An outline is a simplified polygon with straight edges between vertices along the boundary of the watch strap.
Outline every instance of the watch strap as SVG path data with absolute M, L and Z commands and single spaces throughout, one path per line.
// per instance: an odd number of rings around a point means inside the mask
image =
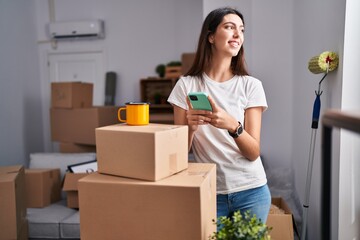
M 234 133 L 233 133 L 229 131 L 228 132 L 231 137 L 235 138 L 239 137 L 239 135 L 243 132 L 243 128 L 241 123 L 238 121 L 239 124 Z

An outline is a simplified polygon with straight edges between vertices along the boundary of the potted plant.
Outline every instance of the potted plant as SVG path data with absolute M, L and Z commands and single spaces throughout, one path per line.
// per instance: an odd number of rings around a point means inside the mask
M 263 223 L 258 219 L 257 220 L 256 215 L 251 216 L 248 211 L 243 215 L 238 211 L 233 214 L 232 219 L 224 216 L 218 218 L 216 222 L 214 222 L 220 230 L 212 234 L 208 239 L 215 240 L 267 240 L 271 239 L 269 233 L 272 230 L 267 225 Z
M 163 78 L 165 75 L 165 68 L 166 68 L 165 64 L 160 64 L 156 66 L 155 70 L 159 77 Z

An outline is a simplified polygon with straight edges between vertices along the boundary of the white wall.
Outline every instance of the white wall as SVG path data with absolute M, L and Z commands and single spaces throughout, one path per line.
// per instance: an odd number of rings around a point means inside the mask
M 360 161 L 360 135 L 341 130 L 340 139 L 340 144 L 337 155 L 333 155 L 333 162 L 337 162 L 334 167 L 336 173 L 335 177 L 339 179 L 339 185 L 334 184 L 333 189 L 334 196 L 333 207 L 338 210 L 334 212 L 333 219 L 338 219 L 338 222 L 334 221 L 332 228 L 332 236 L 338 236 L 338 239 L 358 239 L 360 235 L 359 227 L 360 225 L 360 212 L 356 210 L 360 209 L 360 192 L 358 187 L 360 180 L 358 172 Z M 360 20 L 360 2 L 356 0 L 347 0 L 346 5 L 345 26 L 343 58 L 343 73 L 341 107 L 344 111 L 356 111 L 360 115 L 360 89 L 359 62 L 358 57 L 360 54 L 360 30 L 359 26 Z
M 139 79 L 151 76 L 156 76 L 155 69 L 157 64 L 173 61 L 180 61 L 182 52 L 191 52 L 195 50 L 198 35 L 201 25 L 202 15 L 198 14 L 203 10 L 201 1 L 150 0 L 115 1 L 107 0 L 103 1 L 89 0 L 64 0 L 55 2 L 55 21 L 91 19 L 101 19 L 105 21 L 106 35 L 104 40 L 81 42 L 59 42 L 57 50 L 72 49 L 81 47 L 92 48 L 101 48 L 105 50 L 107 57 L 106 61 L 107 71 L 116 71 L 118 78 L 115 103 L 119 105 L 129 101 L 140 101 Z M 39 39 L 47 39 L 46 26 L 49 22 L 48 12 L 45 6 L 47 2 L 39 0 L 38 5 L 38 15 Z M 52 48 L 48 44 L 40 51 L 46 51 Z
M 0 165 L 6 165 L 25 164 L 28 156 L 30 152 L 43 150 L 41 108 L 41 97 L 39 73 L 39 66 L 36 40 L 35 9 L 33 1 L 21 0 L 11 1 L 1 0 L 0 3 L 0 102 Z
M 346 24 L 344 38 L 343 68 L 342 96 L 342 100 L 341 105 L 344 110 L 356 110 L 360 109 L 360 80 L 359 67 L 360 43 L 360 29 L 358 23 L 360 23 L 360 16 L 359 12 L 360 8 L 360 2 L 355 0 L 348 0 L 346 4 Z

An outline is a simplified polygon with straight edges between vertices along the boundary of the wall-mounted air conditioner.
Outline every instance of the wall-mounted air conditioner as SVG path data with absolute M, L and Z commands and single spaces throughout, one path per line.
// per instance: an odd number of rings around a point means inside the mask
M 88 21 L 65 21 L 53 22 L 49 24 L 49 29 L 50 37 L 57 40 L 64 39 L 73 39 L 96 38 L 104 38 L 104 22 L 101 20 L 90 20 Z

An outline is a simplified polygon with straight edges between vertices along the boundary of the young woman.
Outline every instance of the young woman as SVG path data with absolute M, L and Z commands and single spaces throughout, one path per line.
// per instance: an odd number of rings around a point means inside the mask
M 213 163 L 217 164 L 217 216 L 230 216 L 239 209 L 242 213 L 249 210 L 265 223 L 267 218 L 271 202 L 271 198 L 264 169 L 260 157 L 260 140 L 262 112 L 267 109 L 267 103 L 262 84 L 258 79 L 250 76 L 246 70 L 243 45 L 244 39 L 244 20 L 242 14 L 233 8 L 220 8 L 211 12 L 204 21 L 200 35 L 194 62 L 188 73 L 183 77 L 179 79 L 168 99 L 174 108 L 174 114 L 175 124 L 188 125 L 189 129 L 189 149 L 192 148 L 196 162 Z M 198 110 L 193 109 L 187 97 L 188 92 L 206 92 L 212 107 L 212 111 Z

